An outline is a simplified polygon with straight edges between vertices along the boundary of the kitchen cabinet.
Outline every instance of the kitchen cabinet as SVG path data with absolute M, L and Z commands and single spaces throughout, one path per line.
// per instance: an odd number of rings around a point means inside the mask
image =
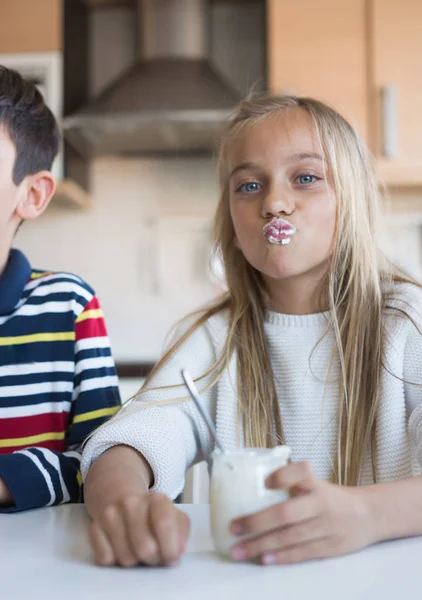
M 0 53 L 33 52 L 50 52 L 62 50 L 62 0 L 0 0 Z
M 288 93 L 313 96 L 330 104 L 345 116 L 357 129 L 365 140 L 368 136 L 368 96 L 366 30 L 366 0 L 285 0 L 267 0 L 268 88 L 275 93 Z
M 422 0 L 371 0 L 370 27 L 372 38 L 371 76 L 372 80 L 371 98 L 373 98 L 374 150 L 381 179 L 392 185 L 422 185 L 422 74 L 418 60 L 422 55 Z
M 313 96 L 333 106 L 355 126 L 375 156 L 379 178 L 391 188 L 422 185 L 422 76 L 416 60 L 422 55 L 422 0 L 318 0 L 267 0 L 267 24 L 268 88 L 275 93 L 287 92 Z

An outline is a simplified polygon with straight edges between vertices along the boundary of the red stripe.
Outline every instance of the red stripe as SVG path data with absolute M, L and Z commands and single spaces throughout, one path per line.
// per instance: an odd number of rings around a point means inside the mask
M 95 295 L 85 307 L 83 312 L 87 311 L 88 310 L 96 309 L 100 308 L 100 306 L 98 298 Z
M 104 320 L 103 318 L 96 318 L 92 319 L 87 319 L 79 323 L 76 323 L 75 330 L 76 337 L 76 341 L 87 338 L 98 337 L 102 337 L 107 336 L 107 332 Z
M 49 441 L 41 442 L 36 444 L 36 447 L 40 447 L 44 448 L 58 452 L 64 452 L 65 450 L 64 440 L 53 440 Z M 34 447 L 33 445 L 28 445 L 24 446 L 16 446 L 10 447 L 0 448 L 0 455 L 5 454 L 10 454 L 16 451 Z
M 18 438 L 36 435 L 51 432 L 59 432 L 66 431 L 69 418 L 69 413 L 48 413 L 46 414 L 6 419 L 0 419 L 0 440 L 14 438 Z
M 83 339 L 95 337 L 103 337 L 107 336 L 107 331 L 104 319 L 101 317 L 99 318 L 90 318 L 76 323 L 75 329 L 76 341 Z M 98 299 L 94 296 L 88 304 L 86 305 L 84 310 L 81 314 L 85 313 L 87 311 L 101 308 Z

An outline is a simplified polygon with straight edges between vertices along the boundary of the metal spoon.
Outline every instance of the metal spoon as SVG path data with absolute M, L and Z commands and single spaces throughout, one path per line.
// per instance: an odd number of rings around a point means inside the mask
M 182 377 L 194 402 L 206 424 L 215 442 L 215 444 L 224 455 L 224 450 L 222 445 L 219 440 L 217 434 L 215 427 L 208 413 L 204 408 L 201 401 L 196 387 L 189 372 L 185 368 L 181 372 Z

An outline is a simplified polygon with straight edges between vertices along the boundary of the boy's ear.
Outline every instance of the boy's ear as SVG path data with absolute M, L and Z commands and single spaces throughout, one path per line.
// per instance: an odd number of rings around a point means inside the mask
M 43 213 L 49 204 L 52 197 L 55 191 L 56 186 L 55 181 L 52 175 L 49 171 L 45 170 L 31 175 L 27 176 L 23 184 L 24 189 L 19 202 L 16 208 L 16 214 L 23 220 L 34 220 Z

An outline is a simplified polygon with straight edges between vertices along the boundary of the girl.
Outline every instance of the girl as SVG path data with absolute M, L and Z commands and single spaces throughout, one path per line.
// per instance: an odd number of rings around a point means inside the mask
M 422 292 L 416 283 L 398 274 L 379 254 L 375 241 L 378 191 L 370 160 L 351 126 L 336 112 L 314 99 L 290 97 L 265 97 L 243 102 L 236 111 L 221 145 L 219 164 L 221 195 L 215 219 L 215 241 L 224 261 L 228 292 L 187 326 L 175 344 L 160 361 L 138 397 L 89 440 L 84 453 L 85 500 L 92 519 L 91 541 L 98 564 L 173 564 L 183 553 L 189 529 L 188 519 L 171 502 L 183 489 L 185 472 L 193 463 L 209 458 L 214 446 L 205 426 L 181 384 L 180 369 L 186 367 L 198 382 L 206 408 L 211 412 L 223 445 L 230 450 L 240 445 L 269 447 L 284 442 L 291 446 L 294 462 L 268 478 L 267 487 L 290 489 L 291 500 L 232 522 L 233 534 L 255 534 L 255 539 L 235 545 L 231 553 L 238 561 L 258 557 L 263 564 L 295 562 L 347 553 L 380 540 L 422 534 L 422 387 L 417 385 L 422 357 L 421 316 Z

